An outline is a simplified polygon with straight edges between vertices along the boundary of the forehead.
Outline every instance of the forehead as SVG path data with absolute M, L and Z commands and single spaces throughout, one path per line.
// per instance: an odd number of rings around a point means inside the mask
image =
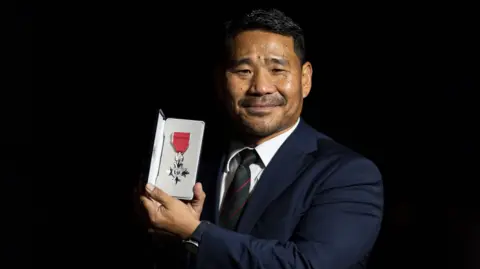
M 253 31 L 244 31 L 237 35 L 232 41 L 232 58 L 252 57 L 275 56 L 290 59 L 297 58 L 294 48 L 294 42 L 292 37 L 284 36 L 279 34 L 257 30 Z

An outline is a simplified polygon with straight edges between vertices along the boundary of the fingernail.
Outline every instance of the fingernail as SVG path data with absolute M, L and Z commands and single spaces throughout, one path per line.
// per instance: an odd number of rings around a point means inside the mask
M 147 191 L 152 192 L 154 189 L 155 188 L 152 184 L 148 183 L 146 186 Z

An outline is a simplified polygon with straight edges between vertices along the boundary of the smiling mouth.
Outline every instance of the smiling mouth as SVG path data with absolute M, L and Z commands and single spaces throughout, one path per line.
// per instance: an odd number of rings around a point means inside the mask
M 286 99 L 282 97 L 279 93 L 275 94 L 264 95 L 260 97 L 254 97 L 248 96 L 240 100 L 238 104 L 247 114 L 254 116 L 262 116 L 273 113 L 277 107 L 281 107 L 286 105 Z
M 273 105 L 256 105 L 254 106 L 245 106 L 244 108 L 247 112 L 247 113 L 255 115 L 263 115 L 268 114 L 272 110 L 279 106 Z
M 278 106 L 279 105 L 267 104 L 261 104 L 257 105 L 249 105 L 243 107 L 245 108 L 269 108 Z

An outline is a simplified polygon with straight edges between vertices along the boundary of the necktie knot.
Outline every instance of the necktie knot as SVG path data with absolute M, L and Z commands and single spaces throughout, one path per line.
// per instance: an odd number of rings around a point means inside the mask
M 256 163 L 259 157 L 255 149 L 248 149 L 248 148 L 243 150 L 239 153 L 241 160 L 241 165 L 247 167 L 251 164 Z

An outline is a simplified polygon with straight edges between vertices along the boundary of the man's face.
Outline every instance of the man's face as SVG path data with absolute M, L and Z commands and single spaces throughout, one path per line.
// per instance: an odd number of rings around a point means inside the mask
M 226 104 L 235 121 L 243 126 L 249 134 L 259 137 L 273 136 L 293 125 L 301 114 L 303 99 L 310 92 L 312 69 L 310 63 L 301 64 L 300 60 L 295 53 L 293 38 L 263 31 L 246 31 L 239 34 L 233 39 L 230 58 L 225 71 L 226 92 L 221 92 Z

